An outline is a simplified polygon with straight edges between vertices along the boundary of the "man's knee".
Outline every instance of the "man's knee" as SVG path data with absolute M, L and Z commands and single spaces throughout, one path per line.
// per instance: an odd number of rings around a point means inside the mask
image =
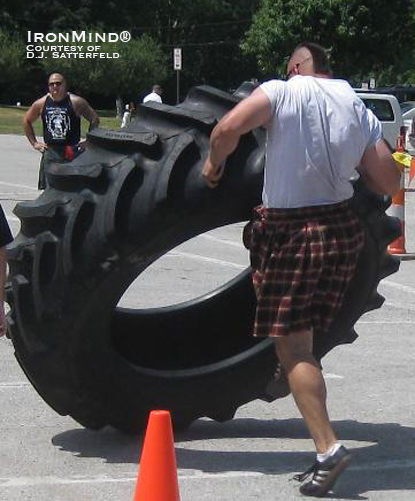
M 308 361 L 314 364 L 316 363 L 312 353 L 313 342 L 312 341 L 312 332 L 308 331 L 301 331 L 297 332 L 294 332 L 287 336 L 276 338 L 275 344 L 277 355 L 284 368 L 288 371 L 295 365 L 300 362 Z

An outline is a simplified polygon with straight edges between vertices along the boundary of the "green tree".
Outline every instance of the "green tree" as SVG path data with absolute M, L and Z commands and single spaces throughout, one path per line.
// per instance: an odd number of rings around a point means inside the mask
M 205 83 L 225 89 L 229 89 L 238 85 L 244 80 L 254 77 L 257 73 L 256 62 L 254 57 L 241 54 L 240 44 L 245 32 L 250 26 L 253 14 L 259 4 L 259 0 L 241 0 L 237 2 L 210 0 L 155 0 L 152 5 L 155 15 L 155 27 L 160 42 L 171 52 L 174 46 L 181 47 L 183 54 L 183 69 L 180 74 L 184 92 L 191 86 Z M 170 85 L 174 85 L 175 76 L 171 71 L 170 76 Z
M 59 0 L 24 0 L 24 9 L 21 2 L 5 0 L 0 7 L 0 21 L 1 25 L 19 32 L 22 36 L 26 37 L 28 31 L 42 33 L 58 31 L 79 30 L 91 26 L 112 27 L 117 26 L 122 27 L 129 18 L 129 14 L 135 11 L 135 3 L 128 0 L 107 1 L 103 2 L 99 0 L 67 0 L 63 2 Z
M 82 44 L 82 53 L 84 57 L 72 57 L 70 52 L 57 52 L 58 57 L 53 56 L 54 52 L 50 53 L 44 52 L 49 57 L 40 59 L 40 63 L 47 74 L 53 71 L 61 72 L 67 77 L 68 81 L 73 83 L 79 92 L 100 94 L 105 96 L 124 97 L 136 96 L 144 89 L 148 89 L 157 80 L 166 78 L 166 58 L 159 45 L 150 36 L 144 35 L 138 39 L 132 39 L 128 42 L 102 42 L 95 44 L 100 46 L 99 52 L 86 50 L 89 44 Z M 103 58 L 97 57 L 100 53 L 108 56 Z M 57 43 L 48 43 L 49 48 Z
M 184 91 L 190 86 L 202 83 L 208 83 L 224 88 L 235 86 L 245 79 L 256 75 L 256 62 L 254 57 L 242 54 L 240 47 L 241 41 L 252 20 L 252 16 L 261 0 L 240 0 L 236 2 L 229 0 L 154 0 L 149 8 L 146 0 L 122 0 L 102 2 L 102 0 L 68 0 L 64 2 L 57 0 L 25 0 L 25 9 L 17 2 L 7 1 L 0 9 L 0 23 L 19 31 L 25 40 L 28 31 L 40 33 L 78 31 L 94 26 L 105 32 L 119 32 L 129 30 L 135 38 L 139 38 L 144 34 L 149 35 L 160 44 L 167 59 L 167 82 L 162 82 L 167 91 L 169 86 L 175 87 L 176 76 L 172 66 L 172 48 L 181 47 L 183 51 L 183 70 L 180 75 Z
M 401 74 L 413 61 L 412 57 L 401 58 L 403 54 L 412 54 L 415 33 L 413 0 L 368 0 L 363 3 L 359 0 L 271 0 L 262 0 L 261 6 L 255 16 L 251 27 L 242 46 L 246 54 L 255 55 L 263 75 L 284 75 L 288 56 L 294 47 L 302 41 L 315 41 L 329 49 L 334 72 L 339 76 L 357 81 L 361 80 L 370 75 L 382 78 L 383 72 L 387 69 L 385 75 Z
M 21 39 L 5 31 L 0 30 L 0 85 L 6 85 L 15 79 L 19 80 L 23 79 L 28 71 L 28 68 L 26 58 L 26 49 L 24 44 Z

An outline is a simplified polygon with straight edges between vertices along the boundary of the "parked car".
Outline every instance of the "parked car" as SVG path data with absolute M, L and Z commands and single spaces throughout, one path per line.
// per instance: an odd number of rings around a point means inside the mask
M 407 119 L 411 119 L 415 117 L 415 101 L 407 101 L 400 103 L 401 110 L 404 121 Z
M 379 94 L 389 94 L 393 95 L 397 98 L 399 103 L 415 100 L 415 86 L 407 84 L 401 85 L 393 85 L 381 87 L 378 87 L 374 89 L 365 90 L 365 92 L 373 92 Z
M 407 101 L 400 104 L 403 119 L 406 130 L 405 139 L 405 150 L 413 156 L 415 156 L 415 101 Z
M 405 128 L 401 108 L 397 99 L 395 96 L 387 94 L 380 94 L 369 92 L 362 92 L 361 89 L 355 89 L 357 94 L 369 109 L 375 114 L 382 124 L 383 134 L 384 138 L 392 150 L 396 149 L 397 138 L 400 137 L 404 145 L 405 137 Z

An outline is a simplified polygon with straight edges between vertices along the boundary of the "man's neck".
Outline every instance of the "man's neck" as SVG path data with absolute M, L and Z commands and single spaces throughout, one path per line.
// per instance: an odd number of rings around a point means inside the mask
M 50 93 L 47 94 L 51 97 L 52 100 L 56 102 L 60 102 L 64 100 L 69 94 L 70 93 L 65 93 L 65 95 L 61 98 L 60 99 L 54 98 L 54 96 Z
M 333 78 L 332 75 L 319 73 L 316 73 L 312 76 L 315 76 L 317 78 L 324 78 L 329 79 Z

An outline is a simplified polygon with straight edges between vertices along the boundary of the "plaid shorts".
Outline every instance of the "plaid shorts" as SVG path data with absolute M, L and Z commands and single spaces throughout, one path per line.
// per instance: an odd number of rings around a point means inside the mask
M 255 209 L 253 222 L 249 232 L 244 236 L 249 248 L 257 306 L 254 329 L 254 337 L 269 337 L 285 336 L 295 331 L 309 330 L 316 334 L 327 332 L 342 303 L 345 292 L 354 274 L 359 254 L 364 244 L 364 232 L 359 220 L 346 201 L 338 204 L 290 209 L 268 209 L 261 207 Z

